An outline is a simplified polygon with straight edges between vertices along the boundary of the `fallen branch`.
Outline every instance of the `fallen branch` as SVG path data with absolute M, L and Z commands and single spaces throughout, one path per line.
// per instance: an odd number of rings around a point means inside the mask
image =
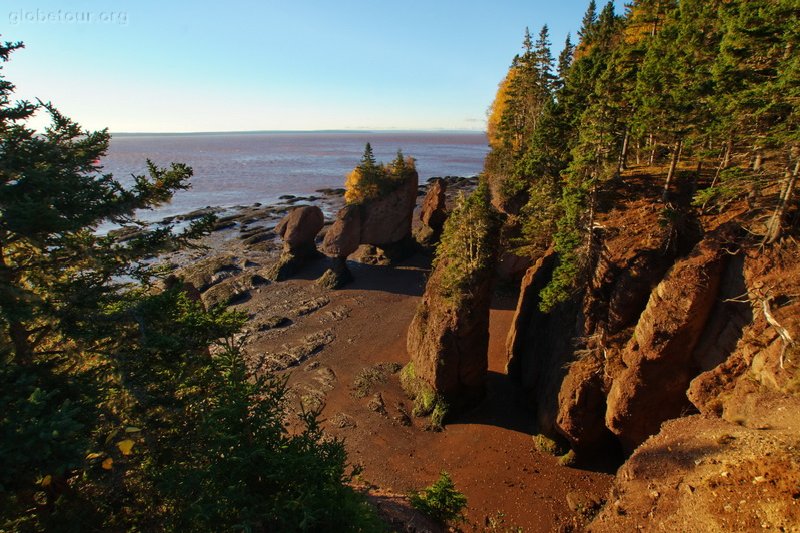
M 784 370 L 784 358 L 786 350 L 795 343 L 787 329 L 777 322 L 773 315 L 772 315 L 769 302 L 771 298 L 761 298 L 762 310 L 767 321 L 776 331 L 783 341 L 783 345 L 780 357 L 780 368 Z

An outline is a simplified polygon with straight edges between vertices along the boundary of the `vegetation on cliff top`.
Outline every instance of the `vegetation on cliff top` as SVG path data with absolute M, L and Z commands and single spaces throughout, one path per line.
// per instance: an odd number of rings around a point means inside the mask
M 457 300 L 475 283 L 483 277 L 493 268 L 497 250 L 499 223 L 499 217 L 490 204 L 488 184 L 482 178 L 477 188 L 468 196 L 461 195 L 457 200 L 456 204 L 446 220 L 440 242 L 437 247 L 434 268 L 444 268 L 444 273 L 441 284 L 443 293 Z
M 413 157 L 405 157 L 400 149 L 397 153 L 396 158 L 389 164 L 378 163 L 375 158 L 370 143 L 367 143 L 361 160 L 357 166 L 347 175 L 345 183 L 345 201 L 349 204 L 357 204 L 383 196 L 399 187 L 408 177 L 416 172 L 415 161 Z
M 634 157 L 637 164 L 667 163 L 662 189 L 666 219 L 675 211 L 678 196 L 693 195 L 695 208 L 724 210 L 735 198 L 747 197 L 751 208 L 752 232 L 768 245 L 797 227 L 797 217 L 787 218 L 797 204 L 795 189 L 800 163 L 800 133 L 797 110 L 800 102 L 799 17 L 797 7 L 792 0 L 756 1 L 636 0 L 627 5 L 623 16 L 616 14 L 611 1 L 598 12 L 593 0 L 584 15 L 576 47 L 569 38 L 556 63 L 551 56 L 547 26 L 543 27 L 535 43 L 526 29 L 522 54 L 515 57 L 490 110 L 488 133 L 491 149 L 485 168 L 496 203 L 511 216 L 510 225 L 516 228 L 520 253 L 537 255 L 552 244 L 559 253 L 559 264 L 548 287 L 542 292 L 541 305 L 544 311 L 567 299 L 585 280 L 586 266 L 594 248 L 595 214 L 599 184 L 618 177 Z M 696 180 L 701 170 L 713 166 L 715 179 L 701 188 Z M 680 171 L 691 163 L 694 172 Z

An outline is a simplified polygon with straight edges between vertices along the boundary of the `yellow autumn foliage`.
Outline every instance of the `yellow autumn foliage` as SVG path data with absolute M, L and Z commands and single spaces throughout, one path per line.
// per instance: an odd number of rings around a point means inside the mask
M 369 177 L 364 174 L 360 168 L 356 167 L 347 176 L 345 182 L 345 199 L 346 203 L 351 204 L 360 203 L 367 199 L 376 197 L 378 193 L 378 187 L 374 180 L 370 180 Z
M 353 169 L 346 177 L 345 184 L 345 201 L 349 204 L 356 204 L 379 197 L 395 189 L 410 172 L 416 172 L 414 157 L 404 157 L 402 165 L 396 160 L 390 164 L 381 164 L 368 169 L 358 166 Z
M 518 69 L 511 67 L 505 78 L 499 83 L 497 92 L 494 100 L 489 110 L 487 124 L 487 134 L 489 143 L 492 148 L 498 148 L 502 143 L 500 136 L 500 125 L 509 101 L 509 87 L 518 74 Z
M 117 443 L 118 448 L 123 455 L 130 455 L 135 444 L 134 440 L 129 439 L 125 439 Z

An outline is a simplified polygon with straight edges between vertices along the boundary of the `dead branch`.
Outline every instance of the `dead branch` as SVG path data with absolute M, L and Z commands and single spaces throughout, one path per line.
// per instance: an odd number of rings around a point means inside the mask
M 784 359 L 786 350 L 795 344 L 795 342 L 792 338 L 788 330 L 779 323 L 774 317 L 771 312 L 770 305 L 769 303 L 771 298 L 761 298 L 762 310 L 766 320 L 776 331 L 782 340 L 783 344 L 780 357 L 780 368 L 784 370 Z

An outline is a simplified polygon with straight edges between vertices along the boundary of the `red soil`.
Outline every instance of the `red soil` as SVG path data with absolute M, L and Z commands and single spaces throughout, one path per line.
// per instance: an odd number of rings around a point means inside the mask
M 399 494 L 430 485 L 443 469 L 451 474 L 457 488 L 468 497 L 467 523 L 460 526 L 467 530 L 490 530 L 493 523 L 500 531 L 518 527 L 526 531 L 554 531 L 583 523 L 583 518 L 570 508 L 566 495 L 572 492 L 571 501 L 598 501 L 606 496 L 612 476 L 560 466 L 556 458 L 534 450 L 531 417 L 514 399 L 514 390 L 505 373 L 505 341 L 516 299 L 514 295 L 497 296 L 491 312 L 488 395 L 478 407 L 451 419 L 442 432 L 425 431 L 426 420 L 411 416 L 411 426 L 403 425 L 401 409 L 410 413 L 413 407 L 400 388 L 397 375 L 389 373 L 385 382 L 372 384 L 361 399 L 354 394 L 353 382 L 360 372 L 382 362 L 407 363 L 406 332 L 424 286 L 425 270 L 419 265 L 393 268 L 352 264 L 356 281 L 341 291 L 323 292 L 310 281 L 294 280 L 261 288 L 242 308 L 261 315 L 282 306 L 294 323 L 288 328 L 253 340 L 247 349 L 254 359 L 320 330 L 331 330 L 336 339 L 291 371 L 290 383 L 299 397 L 311 393 L 322 399 L 326 431 L 345 440 L 351 463 L 363 465 L 362 481 Z M 320 297 L 329 299 L 328 303 L 312 313 L 292 316 L 292 302 Z M 323 265 L 312 265 L 306 276 L 312 280 Z M 378 393 L 385 409 L 375 408 Z

